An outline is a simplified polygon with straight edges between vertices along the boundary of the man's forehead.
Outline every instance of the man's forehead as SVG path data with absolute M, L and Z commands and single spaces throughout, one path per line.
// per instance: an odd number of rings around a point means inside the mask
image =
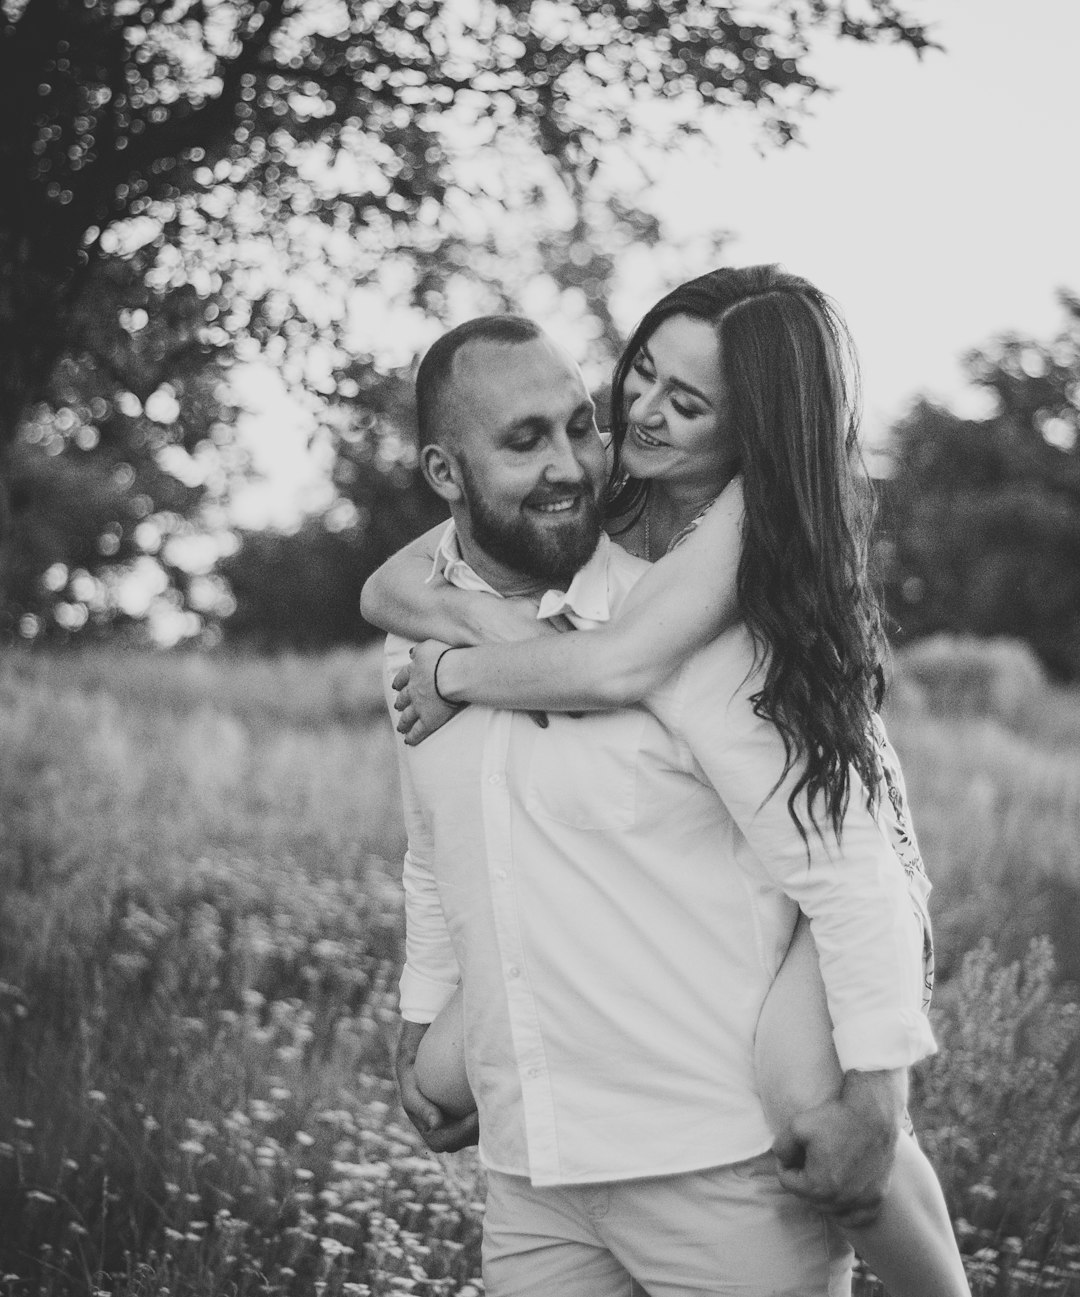
M 462 348 L 455 358 L 452 378 L 458 400 L 501 421 L 513 422 L 516 416 L 527 417 L 531 407 L 538 407 L 536 413 L 564 404 L 575 406 L 589 399 L 580 371 L 571 358 L 547 338 L 536 338 L 526 342 L 507 344 L 478 340 Z

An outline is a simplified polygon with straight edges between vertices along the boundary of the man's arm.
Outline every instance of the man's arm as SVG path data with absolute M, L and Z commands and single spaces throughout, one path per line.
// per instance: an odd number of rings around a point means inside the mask
M 398 740 L 396 746 L 408 845 L 403 868 L 406 920 L 406 958 L 400 981 L 400 1009 L 403 1020 L 396 1051 L 396 1073 L 401 1103 L 408 1117 L 434 1152 L 451 1152 L 478 1142 L 478 1119 L 475 1112 L 459 1120 L 448 1120 L 441 1110 L 421 1093 L 415 1078 L 416 1051 L 431 1022 L 453 994 L 459 980 L 459 966 L 449 938 L 432 868 L 433 838 L 414 786 L 404 745 Z M 387 675 L 395 669 L 388 663 Z
M 785 761 L 783 742 L 774 725 L 755 715 L 751 698 L 762 681 L 752 669 L 752 643 L 743 628 L 723 636 L 688 664 L 673 694 L 657 710 L 687 742 L 703 774 L 721 797 L 761 867 L 809 918 L 825 986 L 837 1055 L 846 1077 L 838 1098 L 801 1116 L 793 1126 L 797 1147 L 780 1141 L 777 1155 L 791 1163 L 806 1160 L 783 1171 L 785 1184 L 853 1224 L 873 1215 L 886 1185 L 906 1093 L 906 1067 L 934 1050 L 933 1038 L 920 1007 L 921 942 L 901 868 L 866 803 L 863 786 L 855 777 L 842 836 L 838 839 L 827 823 L 815 828 L 804 796 L 799 806 L 808 837 L 804 842 L 786 806 L 797 772 L 791 772 L 778 784 Z

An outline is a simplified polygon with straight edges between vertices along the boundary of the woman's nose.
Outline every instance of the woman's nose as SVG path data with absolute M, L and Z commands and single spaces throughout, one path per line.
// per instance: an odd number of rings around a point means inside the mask
M 631 402 L 629 413 L 631 422 L 646 426 L 655 426 L 661 417 L 660 404 L 657 390 L 654 385 L 650 385 L 635 395 Z

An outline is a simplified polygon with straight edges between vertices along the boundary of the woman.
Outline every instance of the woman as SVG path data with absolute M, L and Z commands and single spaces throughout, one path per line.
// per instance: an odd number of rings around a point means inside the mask
M 865 790 L 908 875 L 913 902 L 922 917 L 927 885 L 906 818 L 902 779 L 880 722 L 882 638 L 878 608 L 865 572 L 870 503 L 860 471 L 854 406 L 845 372 L 849 357 L 847 333 L 828 300 L 808 283 L 770 267 L 718 270 L 673 290 L 644 317 L 616 368 L 612 391 L 613 462 L 608 499 L 609 529 L 626 548 L 651 562 L 614 624 L 585 635 L 538 636 L 534 606 L 427 585 L 435 539 L 430 533 L 380 569 L 364 591 L 363 615 L 412 638 L 439 637 L 419 646 L 398 706 L 407 743 L 420 741 L 465 702 L 529 709 L 580 710 L 613 707 L 640 700 L 695 651 L 740 616 L 755 638 L 764 671 L 756 707 L 783 735 L 789 769 L 800 772 L 787 807 L 804 837 L 824 818 L 840 833 L 848 800 Z M 814 943 L 802 919 L 758 1022 L 756 1060 L 762 1098 L 779 1147 L 791 1148 L 799 1114 L 837 1095 L 841 1081 Z M 961 1297 L 969 1292 L 937 1179 L 913 1140 L 902 1138 L 891 1188 L 875 1225 L 848 1231 L 857 1250 L 895 1297 Z

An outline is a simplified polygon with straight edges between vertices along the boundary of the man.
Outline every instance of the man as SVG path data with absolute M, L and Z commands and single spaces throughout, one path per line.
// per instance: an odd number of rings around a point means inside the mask
M 908 1065 L 932 1048 L 925 1023 L 903 993 L 911 919 L 902 878 L 874 821 L 854 797 L 842 839 L 798 835 L 782 790 L 771 796 L 783 768 L 783 744 L 751 706 L 752 644 L 740 628 L 705 649 L 643 707 L 534 725 L 527 716 L 472 706 L 400 760 L 409 846 L 405 867 L 408 927 L 398 1075 L 404 1106 L 434 1148 L 457 1148 L 473 1134 L 475 1121 L 449 1122 L 418 1092 L 412 1066 L 423 1033 L 460 982 L 464 990 L 466 1055 L 489 1183 L 483 1263 L 488 1294 L 614 1295 L 636 1280 L 652 1293 L 841 1294 L 848 1281 L 850 1255 L 819 1212 L 871 1206 L 887 1174 Z M 598 499 L 606 468 L 588 394 L 573 364 L 529 321 L 493 316 L 454 329 L 430 349 L 418 376 L 423 470 L 454 515 L 437 559 L 446 580 L 467 589 L 542 597 L 541 612 L 587 627 L 611 617 L 644 567 L 600 534 Z M 801 1199 L 781 1187 L 769 1151 L 772 1140 L 753 1084 L 753 1038 L 758 1012 L 790 939 L 799 906 L 811 917 L 846 1075 L 843 1096 L 807 1128 Z M 407 658 L 407 644 L 388 640 L 388 682 Z

